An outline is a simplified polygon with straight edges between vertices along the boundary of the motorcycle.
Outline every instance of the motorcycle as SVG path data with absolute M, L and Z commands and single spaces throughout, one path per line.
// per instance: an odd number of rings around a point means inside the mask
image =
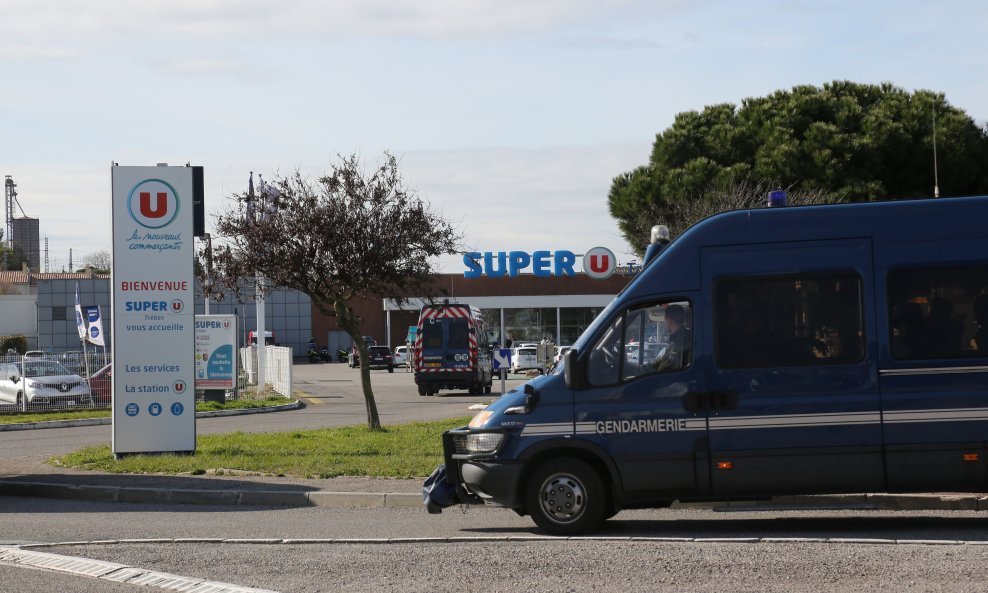
M 313 364 L 321 361 L 319 354 L 319 352 L 315 346 L 310 346 L 308 350 L 306 355 L 310 364 Z
M 321 361 L 326 362 L 332 362 L 332 356 L 329 351 L 328 347 L 321 347 L 319 350 L 319 357 Z
M 341 348 L 337 350 L 337 357 L 339 362 L 347 362 L 348 358 L 348 350 Z

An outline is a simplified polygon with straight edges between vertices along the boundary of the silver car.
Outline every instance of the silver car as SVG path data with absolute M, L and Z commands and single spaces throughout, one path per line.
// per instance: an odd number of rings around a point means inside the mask
M 56 361 L 40 359 L 26 359 L 22 362 L 0 365 L 0 402 L 13 403 L 22 410 L 26 410 L 28 406 L 64 406 L 91 405 L 90 388 L 79 375 L 70 373 L 62 364 Z

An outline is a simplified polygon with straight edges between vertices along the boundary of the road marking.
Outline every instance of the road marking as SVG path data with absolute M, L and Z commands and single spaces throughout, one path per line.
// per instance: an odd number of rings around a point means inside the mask
M 143 569 L 121 564 L 72 556 L 9 547 L 0 549 L 0 563 L 15 566 L 59 572 L 117 582 L 181 591 L 201 590 L 213 593 L 278 593 L 271 590 L 254 588 Z
M 214 544 L 263 545 L 336 544 L 341 545 L 368 545 L 422 543 L 445 543 L 454 544 L 475 543 L 563 541 L 611 542 L 615 541 L 662 544 L 692 543 L 697 544 L 769 544 L 810 543 L 852 545 L 946 545 L 953 546 L 964 545 L 981 546 L 988 545 L 988 540 L 962 540 L 853 538 L 749 537 L 735 538 L 713 537 L 709 538 L 632 536 L 562 536 L 540 535 L 509 535 L 505 536 L 472 536 L 372 538 L 262 538 L 252 539 L 232 538 L 228 539 L 212 538 L 195 539 L 183 538 L 170 539 L 164 538 L 82 541 L 22 544 L 5 548 L 0 545 L 0 563 L 5 560 L 4 554 L 12 550 L 26 552 L 32 549 L 71 546 L 129 544 L 186 544 L 191 542 Z
M 307 403 L 315 405 L 319 405 L 323 403 L 317 399 L 311 394 L 307 392 L 297 389 L 295 389 L 295 394 L 299 399 L 304 401 Z

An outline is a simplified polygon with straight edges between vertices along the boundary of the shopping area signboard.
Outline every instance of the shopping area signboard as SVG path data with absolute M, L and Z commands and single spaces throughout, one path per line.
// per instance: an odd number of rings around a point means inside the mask
M 521 251 L 501 252 L 468 252 L 463 255 L 463 262 L 467 269 L 464 273 L 464 277 L 470 279 L 486 276 L 491 278 L 514 277 L 530 272 L 535 277 L 546 277 L 576 276 L 575 265 L 579 255 L 567 250 L 546 251 L 529 253 Z M 583 273 L 594 279 L 606 279 L 613 274 L 617 266 L 617 260 L 613 252 L 605 247 L 594 247 L 582 255 Z
M 114 338 L 113 358 L 112 443 L 115 456 L 133 453 L 194 451 L 196 443 L 194 394 L 195 364 L 193 253 L 193 169 L 189 167 L 130 167 L 112 166 L 112 331 Z
M 231 390 L 236 388 L 236 353 L 235 349 L 237 332 L 236 315 L 195 315 L 195 388 L 200 389 L 216 389 Z

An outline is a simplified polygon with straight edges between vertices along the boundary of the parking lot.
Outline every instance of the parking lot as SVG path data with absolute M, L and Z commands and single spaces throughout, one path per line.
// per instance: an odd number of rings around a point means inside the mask
M 377 369 L 371 370 L 371 383 L 382 420 L 387 423 L 445 418 L 473 414 L 469 406 L 489 403 L 501 395 L 501 382 L 499 378 L 494 378 L 492 393 L 485 395 L 470 395 L 467 390 L 444 390 L 433 396 L 419 396 L 414 381 L 414 375 L 404 367 L 396 367 L 393 373 Z M 337 413 L 364 414 L 364 399 L 360 379 L 360 368 L 350 368 L 344 363 L 321 363 L 314 364 L 300 363 L 293 366 L 293 383 L 297 394 L 312 412 L 327 412 L 332 409 Z M 524 374 L 509 374 L 504 385 L 507 391 L 528 381 Z

